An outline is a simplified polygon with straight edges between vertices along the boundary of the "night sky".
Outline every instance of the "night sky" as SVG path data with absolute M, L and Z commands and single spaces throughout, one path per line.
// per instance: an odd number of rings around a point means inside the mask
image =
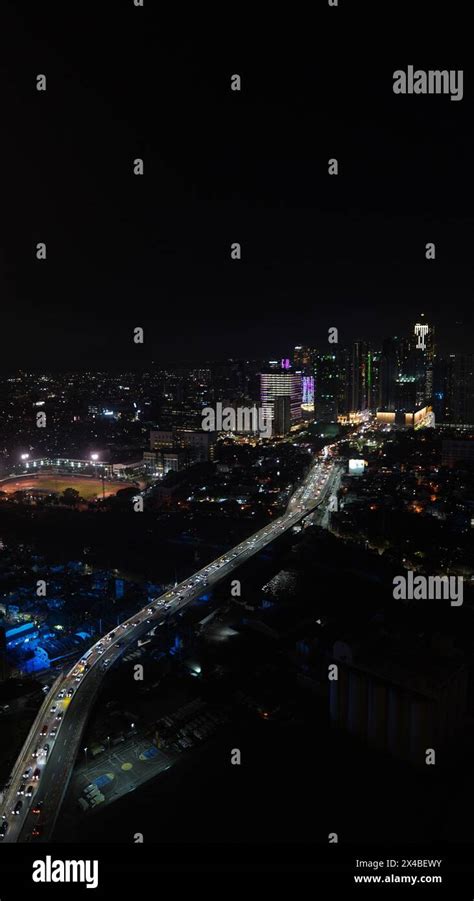
M 34 13 L 7 1 L 2 21 L 2 235 L 1 239 L 2 367 L 81 367 L 246 357 L 281 357 L 297 343 L 325 344 L 329 327 L 337 326 L 341 343 L 361 336 L 377 342 L 389 334 L 405 334 L 422 310 L 436 326 L 438 345 L 443 352 L 471 348 L 473 263 L 473 158 L 472 49 L 462 50 L 459 39 L 466 28 L 460 3 L 443 10 L 432 35 L 428 3 L 416 3 L 420 19 L 414 22 L 412 4 L 342 2 L 336 10 L 319 0 L 310 18 L 270 9 L 261 22 L 241 5 L 214 15 L 196 9 L 192 21 L 182 8 L 171 22 L 156 0 L 136 9 L 131 1 L 40 4 Z M 392 91 L 392 71 L 410 65 L 425 69 L 464 69 L 464 100 L 453 103 L 448 96 L 395 96 Z M 48 261 L 38 262 L 34 255 L 37 241 L 47 241 Z M 427 263 L 424 254 L 426 241 L 437 242 L 437 260 Z M 145 346 L 133 346 L 133 327 L 145 327 Z M 132 160 L 144 158 L 145 176 L 132 175 Z M 230 260 L 230 244 L 242 243 L 242 261 Z M 327 160 L 339 159 L 340 176 L 327 175 Z M 36 92 L 36 74 L 47 75 L 47 93 Z M 230 91 L 231 74 L 242 76 L 242 92 Z

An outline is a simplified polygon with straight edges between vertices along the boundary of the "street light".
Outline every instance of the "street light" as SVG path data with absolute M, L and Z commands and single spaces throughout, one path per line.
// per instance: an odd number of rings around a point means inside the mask
M 99 453 L 91 453 L 91 460 L 95 465 L 95 477 L 98 478 L 98 471 L 97 462 L 99 459 Z M 104 468 L 102 468 L 101 479 L 102 477 L 102 493 L 103 501 L 105 498 L 105 488 L 104 479 L 105 477 Z
M 84 749 L 86 764 L 87 762 L 87 755 L 88 747 L 85 747 Z
M 21 460 L 23 460 L 25 461 L 29 459 L 29 453 L 24 453 L 22 454 L 21 455 Z

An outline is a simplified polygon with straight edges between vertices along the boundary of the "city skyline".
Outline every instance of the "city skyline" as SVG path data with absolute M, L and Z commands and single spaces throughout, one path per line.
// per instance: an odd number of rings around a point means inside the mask
M 360 328 L 352 327 L 351 336 L 334 324 L 337 317 L 327 318 L 328 325 L 320 323 L 315 333 L 306 325 L 300 329 L 293 329 L 298 339 L 294 342 L 288 338 L 288 328 L 281 324 L 282 337 L 275 340 L 268 338 L 268 329 L 262 326 L 263 340 L 255 338 L 253 342 L 243 339 L 247 347 L 238 346 L 235 339 L 230 339 L 230 345 L 235 347 L 235 353 L 226 353 L 224 346 L 211 355 L 194 340 L 195 354 L 169 351 L 158 357 L 145 343 L 129 351 L 129 355 L 116 356 L 109 344 L 109 356 L 101 355 L 97 349 L 90 359 L 81 351 L 71 359 L 71 352 L 62 361 L 60 349 L 51 356 L 38 347 L 35 355 L 25 351 L 24 361 L 8 362 L 8 355 L 4 354 L 0 363 L 0 372 L 7 373 L 33 370 L 46 372 L 50 371 L 79 372 L 92 368 L 99 372 L 116 371 L 129 367 L 134 370 L 151 366 L 158 369 L 163 366 L 176 367 L 183 365 L 211 364 L 232 360 L 249 362 L 282 359 L 293 355 L 294 348 L 299 345 L 322 351 L 326 345 L 329 349 L 335 345 L 328 344 L 328 333 L 331 328 L 338 328 L 339 336 L 335 346 L 351 346 L 359 340 L 366 340 L 373 350 L 381 350 L 384 340 L 391 338 L 411 338 L 413 324 L 424 314 L 426 321 L 434 324 L 436 331 L 436 352 L 438 356 L 471 352 L 469 325 L 459 320 L 444 328 L 435 317 L 413 309 L 411 322 L 397 316 L 398 328 L 389 331 L 381 324 L 378 329 L 370 328 L 368 334 Z M 319 340 L 313 339 L 311 335 L 319 335 Z M 145 336 L 151 331 L 145 326 Z M 83 340 L 76 336 L 78 342 Z

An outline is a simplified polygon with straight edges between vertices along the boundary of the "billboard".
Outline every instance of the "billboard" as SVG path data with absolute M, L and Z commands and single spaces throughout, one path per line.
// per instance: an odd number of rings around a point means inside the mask
M 364 460 L 358 459 L 349 459 L 348 471 L 350 475 L 361 475 L 364 473 L 365 467 L 368 463 Z

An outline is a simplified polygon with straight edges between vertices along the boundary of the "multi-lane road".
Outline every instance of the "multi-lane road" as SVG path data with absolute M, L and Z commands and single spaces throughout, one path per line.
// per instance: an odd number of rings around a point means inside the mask
M 45 699 L 14 767 L 1 805 L 0 836 L 3 843 L 23 841 L 46 841 L 50 839 L 67 789 L 86 723 L 99 687 L 107 672 L 120 657 L 161 622 L 187 605 L 297 523 L 324 501 L 334 491 L 338 481 L 338 466 L 327 456 L 313 464 L 305 480 L 292 496 L 285 513 L 172 589 L 97 641 L 87 653 L 68 673 L 58 678 Z

